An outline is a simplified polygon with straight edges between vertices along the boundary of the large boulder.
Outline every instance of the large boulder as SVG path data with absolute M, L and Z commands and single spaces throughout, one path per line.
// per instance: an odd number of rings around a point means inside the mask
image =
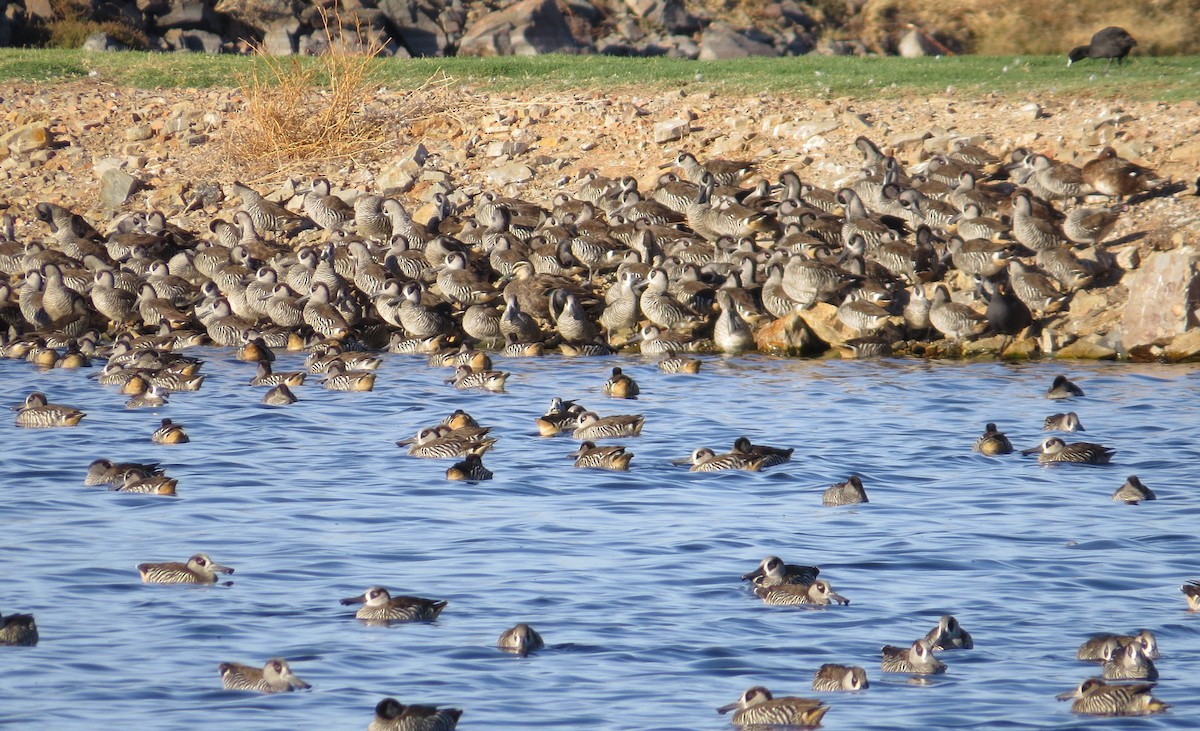
M 1129 297 L 1122 315 L 1122 344 L 1127 351 L 1165 344 L 1194 324 L 1194 313 L 1200 303 L 1200 280 L 1197 276 L 1197 267 L 1200 262 L 1200 251 L 1189 245 L 1175 250 L 1159 252 L 1148 257 L 1139 269 L 1127 275 L 1123 281 L 1128 287 Z
M 458 54 L 468 56 L 534 55 L 552 53 L 578 53 L 586 49 L 572 34 L 565 18 L 555 0 L 522 0 L 507 8 L 482 16 L 467 28 L 459 45 Z
M 756 56 L 775 57 L 781 55 L 778 49 L 768 43 L 754 39 L 723 22 L 714 23 L 704 30 L 700 40 L 699 60 L 715 60 Z
M 446 55 L 452 40 L 442 22 L 452 21 L 451 25 L 457 26 L 461 21 L 457 16 L 463 14 L 460 6 L 456 14 L 454 7 L 447 7 L 442 11 L 418 0 L 379 0 L 377 4 L 379 9 L 397 35 L 396 40 L 402 44 L 412 56 L 429 57 Z

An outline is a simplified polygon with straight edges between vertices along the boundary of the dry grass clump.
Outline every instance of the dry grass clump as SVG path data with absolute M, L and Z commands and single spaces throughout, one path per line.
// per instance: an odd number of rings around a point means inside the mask
M 326 33 L 330 40 L 327 50 L 315 59 L 270 56 L 261 44 L 254 47 L 255 62 L 252 72 L 241 80 L 240 87 L 246 98 L 246 109 L 230 138 L 232 155 L 241 162 L 268 163 L 281 167 L 291 162 L 354 157 L 379 146 L 383 141 L 381 120 L 369 111 L 369 101 L 374 93 L 377 57 L 384 49 L 383 42 L 362 32 L 361 26 L 355 25 L 354 34 L 342 33 L 340 18 L 331 19 L 322 12 Z
M 94 4 L 86 0 L 49 0 L 54 19 L 46 21 L 36 19 L 26 24 L 18 24 L 14 35 L 18 44 L 42 47 L 67 49 L 80 48 L 89 36 L 101 31 L 130 48 L 140 50 L 148 47 L 148 40 L 144 32 L 108 4 Z
M 1075 0 L 1069 4 L 1034 0 L 867 0 L 860 15 L 862 38 L 878 50 L 891 51 L 911 22 L 961 51 L 989 55 L 1024 54 L 1062 55 L 1077 45 L 1086 44 L 1095 31 L 1111 24 L 1125 27 L 1140 42 L 1134 54 L 1192 54 L 1200 52 L 1200 38 L 1193 30 L 1200 21 L 1200 5 L 1192 0 Z

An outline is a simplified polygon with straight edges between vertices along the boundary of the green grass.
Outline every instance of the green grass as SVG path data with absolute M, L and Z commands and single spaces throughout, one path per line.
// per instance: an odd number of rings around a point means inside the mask
M 978 96 L 994 93 L 1012 96 L 1051 93 L 1144 100 L 1175 101 L 1200 98 L 1200 57 L 1138 57 L 1106 74 L 1102 63 L 1089 61 L 1068 69 L 1063 57 L 996 57 L 966 56 L 936 59 L 866 58 L 809 56 L 780 59 L 755 58 L 715 62 L 585 56 L 543 56 L 518 58 L 380 59 L 378 81 L 396 88 L 413 88 L 442 73 L 460 84 L 493 91 L 599 91 L 619 89 L 653 93 L 677 88 L 737 95 L 772 94 L 861 98 L 899 98 L 913 94 L 939 94 L 953 86 L 958 95 Z M 145 88 L 174 87 L 234 87 L 255 61 L 252 57 L 136 53 L 86 54 L 78 50 L 0 49 L 0 81 L 68 81 L 93 72 L 110 83 Z

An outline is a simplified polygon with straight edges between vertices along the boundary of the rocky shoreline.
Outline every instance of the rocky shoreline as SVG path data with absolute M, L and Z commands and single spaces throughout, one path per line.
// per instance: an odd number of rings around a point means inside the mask
M 910 170 L 968 143 L 1005 157 L 1018 146 L 1081 166 L 1104 147 L 1155 170 L 1164 183 L 1133 198 L 1101 245 L 1075 247 L 1079 257 L 1103 264 L 1056 312 L 1040 313 L 1034 327 L 1019 333 L 955 339 L 917 337 L 902 317 L 902 296 L 880 302 L 894 320 L 873 335 L 849 326 L 838 314 L 843 298 L 825 297 L 782 317 L 753 316 L 755 347 L 762 352 L 814 355 L 914 354 L 929 357 L 1060 357 L 1096 359 L 1193 360 L 1200 356 L 1194 238 L 1200 230 L 1200 201 L 1194 185 L 1200 146 L 1195 141 L 1196 103 L 1142 103 L 1071 99 L 958 99 L 953 94 L 925 99 L 869 101 L 726 97 L 708 92 L 616 93 L 531 96 L 477 93 L 455 88 L 456 106 L 418 121 L 396 119 L 386 133 L 390 143 L 363 159 L 311 163 L 247 183 L 293 211 L 303 210 L 303 189 L 322 176 L 346 202 L 368 194 L 394 195 L 421 222 L 441 195 L 450 203 L 452 217 L 467 220 L 480 214 L 483 193 L 522 199 L 553 213 L 555 194 L 581 195 L 581 172 L 591 169 L 612 180 L 631 175 L 647 193 L 682 149 L 704 159 L 730 158 L 754 161 L 757 170 L 743 185 L 793 169 L 804 180 L 831 189 L 859 179 L 864 160 L 853 140 L 866 135 Z M 160 210 L 180 229 L 208 241 L 214 220 L 231 220 L 239 199 L 225 196 L 227 183 L 264 171 L 229 158 L 227 142 L 246 101 L 237 91 L 112 89 L 101 79 L 46 87 L 10 84 L 0 90 L 7 111 L 0 135 L 0 175 L 8 182 L 2 208 L 16 220 L 14 240 L 57 245 L 50 229 L 36 218 L 36 204 L 48 201 L 71 209 L 104 233 L 132 214 Z M 940 277 L 889 285 L 893 294 L 945 282 L 955 301 L 982 315 L 987 305 L 968 278 L 952 267 Z M 342 236 L 312 228 L 293 238 L 264 236 L 283 253 L 277 264 L 285 268 L 301 246 L 319 247 Z M 588 311 L 597 317 L 616 269 L 578 282 L 597 301 Z M 395 107 L 403 92 L 382 91 L 370 104 L 380 110 Z M 730 269 L 717 263 L 702 274 L 714 289 Z M 708 338 L 717 316 L 703 313 L 695 335 Z M 771 237 L 763 234 L 755 244 L 764 263 L 772 257 Z M 554 341 L 554 322 L 542 322 L 543 334 Z M 8 275 L 14 293 L 20 290 L 23 276 Z M 620 332 L 610 342 L 621 346 L 633 332 Z M 500 276 L 487 273 L 487 284 L 505 286 Z M 1035 267 L 1029 251 L 1012 257 Z

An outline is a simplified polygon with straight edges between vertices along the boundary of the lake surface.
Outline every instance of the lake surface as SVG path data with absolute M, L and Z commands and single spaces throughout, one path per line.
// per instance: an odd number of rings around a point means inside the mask
M 831 706 L 824 729 L 1200 728 L 1200 615 L 1189 614 L 1179 584 L 1200 577 L 1200 376 L 1193 366 L 804 361 L 765 358 L 707 359 L 699 376 L 662 375 L 652 361 L 613 358 L 496 360 L 512 374 L 505 395 L 455 391 L 421 358 L 386 355 L 374 393 L 326 393 L 312 376 L 292 407 L 260 406 L 263 390 L 246 386 L 255 369 L 222 350 L 196 349 L 208 378 L 200 392 L 175 394 L 165 409 L 127 411 L 114 387 L 98 388 L 85 371 L 38 372 L 23 362 L 0 361 L 0 396 L 13 406 L 34 388 L 89 413 L 76 429 L 27 430 L 0 423 L 0 612 L 33 612 L 42 636 L 37 648 L 0 648 L 0 727 L 52 729 L 99 725 L 133 729 L 362 729 L 382 697 L 463 708 L 462 729 L 702 730 L 730 728 L 714 709 L 759 684 L 779 695 L 822 696 Z M 1054 697 L 1100 669 L 1074 660 L 1077 646 L 1092 633 L 1154 630 L 1163 652 L 1156 696 L 1174 707 L 1163 717 L 1103 720 L 1076 717 Z M 637 454 L 628 474 L 572 469 L 569 438 L 538 438 L 533 421 L 558 394 L 603 414 L 645 413 L 644 435 L 621 441 Z M 496 479 L 474 485 L 443 480 L 448 461 L 413 459 L 393 443 L 463 407 L 500 438 L 485 460 Z M 970 451 L 985 422 L 995 421 L 1019 449 L 1038 444 L 1045 415 L 1076 410 L 1088 432 L 1065 437 L 1116 447 L 1113 466 L 1038 466 L 1032 456 L 983 457 Z M 851 605 L 812 610 L 766 607 L 737 578 L 770 554 L 813 565 Z M 950 669 L 923 686 L 879 672 L 879 647 L 912 643 L 950 612 L 975 636 L 976 650 L 939 653 Z M 338 600 L 373 586 L 450 602 L 436 624 L 365 627 Z M 796 450 L 792 462 L 760 473 L 692 474 L 669 463 L 701 445 L 725 452 L 738 435 Z M 162 462 L 179 481 L 178 498 L 118 494 L 82 484 L 88 463 L 97 458 Z M 216 664 L 285 657 L 312 691 L 270 696 L 222 691 Z M 145 561 L 181 561 L 201 550 L 236 570 L 231 587 L 143 586 L 133 565 Z M 811 674 L 826 661 L 864 666 L 872 688 L 859 694 L 813 694 Z M 497 635 L 521 620 L 539 629 L 549 647 L 525 659 L 495 650 Z M 821 491 L 852 473 L 862 474 L 870 504 L 822 508 Z M 608 400 L 599 391 L 612 365 L 621 365 L 643 388 L 638 401 Z M 1109 499 L 1131 473 L 1158 493 L 1159 501 L 1130 506 Z M 1058 373 L 1068 373 L 1088 394 L 1070 402 L 1048 402 L 1042 393 Z M 149 436 L 164 415 L 186 426 L 191 444 L 155 446 Z M 280 355 L 276 371 L 302 367 L 299 355 Z

